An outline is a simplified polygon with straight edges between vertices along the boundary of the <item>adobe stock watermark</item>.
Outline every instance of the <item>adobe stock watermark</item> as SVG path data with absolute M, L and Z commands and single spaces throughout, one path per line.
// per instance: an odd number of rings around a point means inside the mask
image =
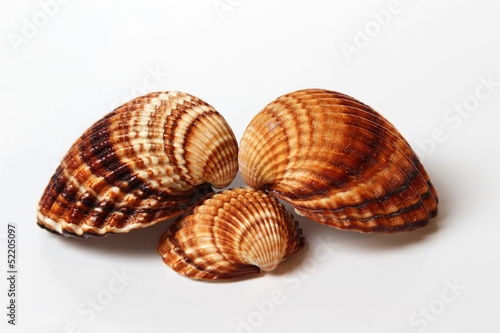
M 347 62 L 351 64 L 353 56 L 361 54 L 362 50 L 369 46 L 373 39 L 379 36 L 385 28 L 389 26 L 395 16 L 399 14 L 403 10 L 403 6 L 399 0 L 390 0 L 387 4 L 385 9 L 370 12 L 371 19 L 361 27 L 356 27 L 354 36 L 351 42 L 342 42 L 339 46 L 342 53 Z
M 497 90 L 500 86 L 500 81 L 496 81 L 492 74 L 486 77 L 480 75 L 477 80 L 478 82 L 473 92 L 467 96 L 460 102 L 445 110 L 443 114 L 443 121 L 450 126 L 448 130 L 442 127 L 438 127 L 434 128 L 430 136 L 421 140 L 417 140 L 412 146 L 422 162 L 429 156 L 433 154 L 439 145 L 445 142 L 449 139 L 449 135 L 450 129 L 455 131 L 461 127 L 465 119 L 469 118 L 475 112 L 480 108 L 481 103 L 489 99 Z
M 237 320 L 236 333 L 252 333 L 264 324 L 267 318 L 271 317 L 276 311 L 278 307 L 287 301 L 287 295 L 291 292 L 297 291 L 310 276 L 310 275 L 316 271 L 321 263 L 327 261 L 340 245 L 329 236 L 318 240 L 312 249 L 313 255 L 305 259 L 301 264 L 294 267 L 293 274 L 285 278 L 283 288 L 277 288 L 272 290 L 267 298 L 260 300 L 253 301 L 254 310 L 243 316 L 237 316 Z
M 57 16 L 62 6 L 70 2 L 70 0 L 42 0 L 38 2 L 38 9 L 29 17 L 23 17 L 21 26 L 18 32 L 8 32 L 7 37 L 15 53 L 18 53 L 21 46 L 27 43 L 38 35 L 41 29 L 48 25 L 51 19 Z
M 213 7 L 217 14 L 220 20 L 222 21 L 224 20 L 227 13 L 232 12 L 243 3 L 243 0 L 214 0 L 212 3 Z
M 441 315 L 449 308 L 451 304 L 457 301 L 457 300 L 467 288 L 467 286 L 460 283 L 456 277 L 451 281 L 447 279 L 443 282 L 444 286 L 438 296 L 430 301 L 425 305 L 420 307 L 409 316 L 408 321 L 412 329 L 409 331 L 402 331 L 399 333 L 407 333 L 414 332 L 421 333 L 426 331 L 431 323 L 436 322 Z
M 114 269 L 111 273 L 113 277 L 109 280 L 106 286 L 94 294 L 88 297 L 77 306 L 76 311 L 79 320 L 68 321 L 65 325 L 63 329 L 57 332 L 72 333 L 82 333 L 83 331 L 81 327 L 86 323 L 92 322 L 100 312 L 101 312 L 112 303 L 116 295 L 122 293 L 129 284 L 136 277 L 128 274 L 123 267 L 120 272 L 115 270 Z
M 111 109 L 118 107 L 136 97 L 144 95 L 150 92 L 158 90 L 160 86 L 169 75 L 169 73 L 162 70 L 158 64 L 154 68 L 148 65 L 145 69 L 146 73 L 142 79 L 141 83 L 133 87 L 126 93 L 121 94 L 119 98 L 117 98 L 112 102 Z

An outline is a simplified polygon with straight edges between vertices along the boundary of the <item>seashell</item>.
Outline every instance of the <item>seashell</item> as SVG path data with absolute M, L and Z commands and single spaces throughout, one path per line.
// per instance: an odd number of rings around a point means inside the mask
M 192 215 L 179 219 L 167 229 L 160 239 L 158 250 L 164 262 L 179 273 L 192 278 L 208 280 L 225 279 L 272 270 L 281 262 L 290 255 L 302 249 L 304 245 L 304 239 L 301 230 L 293 217 L 278 200 L 261 191 L 257 191 L 250 188 L 238 188 L 217 193 L 195 208 Z
M 363 232 L 386 232 L 408 231 L 427 225 L 430 219 L 437 214 L 438 197 L 420 161 L 407 142 L 394 126 L 370 107 L 344 94 L 325 90 L 309 89 L 290 93 L 276 99 L 255 116 L 245 131 L 240 143 L 239 166 L 242 177 L 249 186 L 266 191 L 292 204 L 297 213 L 318 222 L 341 229 L 348 229 Z
M 51 179 L 39 203 L 37 217 L 39 226 L 57 234 L 83 237 L 103 235 L 109 233 L 125 233 L 133 229 L 145 227 L 185 212 L 213 193 L 212 186 L 222 188 L 229 185 L 237 173 L 237 143 L 232 131 L 222 116 L 212 107 L 198 98 L 182 92 L 158 92 L 136 98 L 119 107 L 89 128 L 72 146 Z

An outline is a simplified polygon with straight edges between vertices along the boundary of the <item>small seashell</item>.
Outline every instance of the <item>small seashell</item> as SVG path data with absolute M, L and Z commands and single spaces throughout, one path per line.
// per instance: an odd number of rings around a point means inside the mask
M 318 222 L 342 229 L 348 229 L 363 232 L 386 232 L 408 231 L 427 225 L 430 219 L 437 214 L 438 197 L 420 161 L 407 142 L 392 124 L 368 106 L 344 94 L 325 90 L 310 89 L 293 92 L 280 97 L 268 105 L 251 121 L 240 142 L 239 161 L 240 172 L 246 183 L 254 188 L 264 190 L 292 204 L 297 213 Z
M 94 124 L 74 143 L 51 179 L 40 201 L 38 209 L 38 225 L 57 234 L 83 237 L 103 235 L 107 233 L 124 233 L 136 228 L 142 228 L 185 212 L 213 193 L 210 184 L 220 189 L 229 185 L 237 173 L 237 143 L 232 131 L 222 116 L 212 107 L 198 98 L 182 92 L 158 92 L 139 97 L 121 106 Z
M 301 230 L 293 217 L 278 200 L 261 191 L 257 191 L 250 188 L 238 188 L 217 193 L 195 208 L 193 214 L 177 220 L 161 237 L 158 251 L 164 262 L 179 273 L 192 278 L 208 280 L 232 278 L 248 274 L 258 273 L 275 269 L 277 265 L 290 255 L 302 249 L 304 242 Z

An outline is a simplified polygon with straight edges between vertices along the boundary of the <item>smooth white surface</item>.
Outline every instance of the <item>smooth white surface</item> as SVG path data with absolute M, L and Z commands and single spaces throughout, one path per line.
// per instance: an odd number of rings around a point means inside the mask
M 371 14 L 398 4 L 390 1 L 264 1 L 220 0 L 233 9 L 218 15 L 213 0 L 179 1 L 91 1 L 73 1 L 50 7 L 53 14 L 45 23 L 40 1 L 2 1 L 0 12 L 0 108 L 1 112 L 0 233 L 0 317 L 2 332 L 481 332 L 497 332 L 499 325 L 500 284 L 498 196 L 500 72 L 500 3 L 496 1 L 429 1 L 401 0 L 389 23 L 380 25 Z M 214 106 L 226 118 L 239 140 L 251 118 L 273 99 L 292 90 L 315 87 L 325 88 L 346 93 L 370 105 L 395 124 L 420 155 L 440 197 L 440 214 L 428 227 L 413 232 L 391 235 L 367 235 L 341 231 L 299 218 L 309 247 L 280 265 L 273 273 L 229 283 L 203 283 L 182 277 L 163 264 L 156 252 L 157 240 L 169 222 L 127 234 L 87 240 L 63 239 L 36 227 L 36 206 L 46 184 L 68 148 L 86 128 L 119 104 L 145 92 L 176 89 L 194 94 Z M 6 223 L 18 225 L 18 269 L 17 326 L 7 325 Z M 368 27 L 371 40 L 348 60 L 341 50 L 342 43 L 355 44 L 355 36 Z M 40 27 L 15 48 L 11 42 L 13 34 L 20 36 L 35 16 Z M 449 109 L 465 102 L 471 110 L 461 115 Z M 488 90 L 481 79 L 497 82 Z M 429 141 L 434 135 L 439 141 L 433 148 Z M 478 88 L 482 100 L 473 105 Z M 239 175 L 233 186 L 243 186 Z M 99 301 L 92 309 L 92 298 Z

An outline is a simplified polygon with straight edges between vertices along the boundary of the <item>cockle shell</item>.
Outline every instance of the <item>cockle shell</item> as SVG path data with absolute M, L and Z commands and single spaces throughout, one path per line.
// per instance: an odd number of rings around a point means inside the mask
M 341 229 L 348 229 L 363 232 L 387 232 L 408 231 L 427 225 L 430 219 L 437 214 L 438 197 L 420 161 L 407 142 L 394 126 L 370 107 L 344 94 L 326 90 L 310 89 L 293 92 L 280 97 L 268 105 L 251 121 L 240 142 L 239 166 L 242 177 L 250 187 L 264 190 L 292 204 L 297 213 L 316 221 Z
M 302 249 L 304 242 L 301 230 L 293 217 L 278 200 L 261 191 L 257 191 L 250 188 L 237 188 L 218 193 L 195 208 L 193 214 L 177 220 L 161 237 L 158 251 L 164 262 L 179 273 L 192 278 L 209 280 L 234 278 L 239 276 L 273 270 L 277 265 L 290 255 Z
M 51 179 L 40 201 L 38 209 L 38 226 L 58 234 L 83 237 L 103 235 L 107 233 L 124 233 L 136 228 L 142 228 L 183 213 L 213 193 L 210 184 L 220 189 L 229 185 L 237 173 L 237 143 L 232 131 L 222 116 L 212 107 L 198 98 L 182 92 L 158 92 L 136 98 L 119 107 L 94 124 L 74 143 Z

